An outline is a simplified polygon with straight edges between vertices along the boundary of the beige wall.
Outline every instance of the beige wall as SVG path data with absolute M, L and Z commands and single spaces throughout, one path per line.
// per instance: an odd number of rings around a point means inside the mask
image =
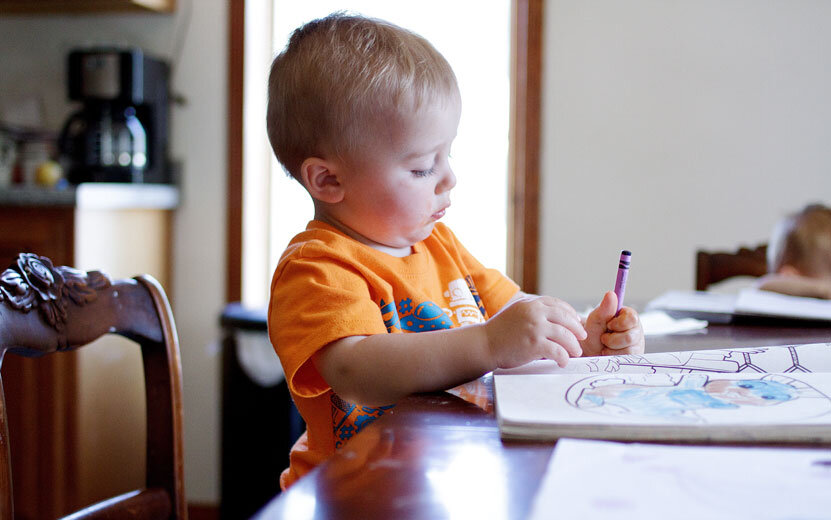
M 594 300 L 613 286 L 618 252 L 625 247 L 634 251 L 627 296 L 642 302 L 669 288 L 694 289 L 694 253 L 698 247 L 732 247 L 765 241 L 776 218 L 811 201 L 831 202 L 831 73 L 827 51 L 831 46 L 831 3 L 817 0 L 593 1 L 553 0 L 546 3 L 544 57 L 541 290 L 576 301 Z
M 109 335 L 96 341 L 96 345 L 77 351 L 77 434 L 79 438 L 77 462 L 79 477 L 77 484 L 78 504 L 89 504 L 142 486 L 145 480 L 146 413 L 141 351 L 135 343 L 121 337 Z M 115 278 L 127 278 L 139 273 L 146 273 L 154 277 L 165 287 L 170 287 L 166 259 L 169 255 L 167 240 L 169 224 L 168 211 L 139 209 L 110 210 L 81 208 L 75 211 L 75 267 L 85 270 L 100 270 Z
M 161 57 L 171 58 L 180 38 L 182 51 L 173 73 L 173 89 L 186 99 L 186 105 L 174 108 L 172 115 L 172 155 L 183 162 L 181 204 L 174 217 L 173 244 L 173 285 L 165 288 L 174 296 L 172 303 L 181 343 L 184 377 L 186 491 L 190 502 L 219 502 L 219 386 L 218 317 L 224 302 L 225 265 L 225 166 L 227 27 L 227 2 L 223 0 L 180 0 L 176 15 L 154 14 L 0 17 L 0 91 L 6 96 L 34 93 L 42 98 L 48 126 L 57 130 L 73 107 L 65 98 L 65 55 L 70 48 L 91 43 L 135 45 Z

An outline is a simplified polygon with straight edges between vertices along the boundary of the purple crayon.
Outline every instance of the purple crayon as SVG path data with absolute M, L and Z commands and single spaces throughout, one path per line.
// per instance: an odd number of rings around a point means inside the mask
M 624 296 L 627 278 L 631 260 L 631 252 L 627 250 L 622 250 L 620 257 L 619 264 L 614 291 L 617 296 L 617 310 L 615 316 L 618 315 L 623 305 Z

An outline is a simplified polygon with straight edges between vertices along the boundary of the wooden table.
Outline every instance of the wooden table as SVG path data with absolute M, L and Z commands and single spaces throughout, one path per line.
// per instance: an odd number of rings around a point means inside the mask
M 501 441 L 493 408 L 492 375 L 486 375 L 475 382 L 484 398 L 477 405 L 446 392 L 416 395 L 405 400 L 354 438 L 331 459 L 271 501 L 259 514 L 258 518 L 417 519 L 454 519 L 458 518 L 519 519 L 527 517 L 555 443 Z M 695 333 L 647 337 L 647 352 L 665 352 L 733 347 L 831 342 L 831 328 L 799 325 L 765 326 L 749 324 L 713 325 Z

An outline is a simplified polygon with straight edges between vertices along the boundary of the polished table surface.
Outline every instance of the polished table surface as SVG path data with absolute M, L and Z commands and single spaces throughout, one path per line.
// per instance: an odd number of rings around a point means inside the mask
M 453 519 L 457 518 L 518 519 L 527 517 L 554 446 L 554 442 L 501 441 L 493 408 L 492 375 L 487 375 L 457 391 L 415 395 L 403 401 L 356 436 L 331 459 L 271 501 L 259 514 L 259 518 L 336 518 Z M 697 332 L 646 337 L 646 353 L 740 347 L 831 342 L 831 328 L 801 324 L 770 326 L 747 324 L 713 325 Z

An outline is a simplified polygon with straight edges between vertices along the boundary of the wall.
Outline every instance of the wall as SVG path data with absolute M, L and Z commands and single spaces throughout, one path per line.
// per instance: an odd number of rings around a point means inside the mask
M 174 230 L 173 286 L 166 288 L 171 294 L 181 345 L 184 376 L 185 434 L 185 472 L 187 497 L 190 502 L 217 502 L 219 495 L 219 354 L 216 344 L 219 333 L 217 324 L 224 300 L 225 270 L 225 238 L 227 2 L 223 0 L 180 0 L 176 15 L 148 14 L 0 17 L 0 92 L 7 98 L 33 93 L 41 97 L 47 125 L 57 130 L 73 108 L 65 98 L 65 55 L 70 48 L 87 44 L 112 43 L 138 46 L 155 55 L 171 59 L 180 47 L 180 53 L 175 62 L 172 81 L 174 91 L 185 98 L 186 104 L 174 108 L 172 115 L 172 156 L 183 161 L 181 204 L 175 215 Z
M 694 256 L 697 248 L 726 248 L 763 243 L 777 218 L 811 201 L 831 202 L 831 102 L 831 74 L 826 51 L 831 45 L 831 3 L 814 0 L 740 0 L 668 1 L 661 0 L 599 1 L 557 0 L 545 3 L 541 253 L 541 291 L 576 301 L 594 301 L 613 286 L 618 254 L 624 248 L 634 251 L 627 295 L 631 300 L 644 302 L 669 288 L 694 289 Z

